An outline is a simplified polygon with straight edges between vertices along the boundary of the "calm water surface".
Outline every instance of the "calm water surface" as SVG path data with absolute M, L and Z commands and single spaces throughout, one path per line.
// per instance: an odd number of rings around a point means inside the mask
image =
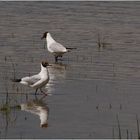
M 52 2 L 0 2 L 0 88 L 0 103 L 1 111 L 5 103 L 8 109 L 0 112 L 0 138 L 121 138 L 138 138 L 137 123 L 140 119 L 140 41 L 140 2 Z M 12 83 L 10 79 L 15 77 L 17 78 L 38 73 L 40 69 L 40 62 L 46 58 L 53 66 L 49 68 L 51 80 L 47 86 L 48 93 L 53 96 L 44 97 L 40 93 L 35 99 L 34 90 L 19 84 Z M 41 35 L 46 31 L 50 32 L 57 41 L 68 47 L 74 47 L 78 48 L 64 55 L 63 60 L 61 64 L 54 64 L 54 57 L 44 49 L 45 41 L 41 39 Z M 48 124 L 48 128 L 41 128 L 39 115 L 35 114 L 36 108 L 42 108 L 46 110 Z M 20 108 L 23 103 L 26 107 L 24 110 Z

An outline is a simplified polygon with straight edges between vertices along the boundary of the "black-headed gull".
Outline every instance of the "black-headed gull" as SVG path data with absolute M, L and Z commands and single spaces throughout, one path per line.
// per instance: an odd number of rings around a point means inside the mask
M 40 120 L 40 126 L 43 127 L 48 127 L 48 121 L 49 109 L 47 105 L 43 102 L 41 101 L 43 100 L 40 100 L 36 99 L 38 100 L 33 100 L 26 102 L 28 103 L 23 103 L 19 106 L 21 106 L 21 110 L 24 111 L 26 111 L 39 116 Z
M 35 96 L 38 90 L 39 88 L 41 92 L 47 95 L 47 94 L 42 91 L 42 87 L 43 87 L 48 83 L 49 79 L 49 75 L 48 68 L 46 67 L 51 66 L 47 61 L 42 61 L 41 66 L 41 70 L 38 74 L 31 76 L 27 76 L 20 79 L 15 79 L 11 80 L 14 82 L 18 82 L 24 85 L 26 85 L 35 89 L 36 89 L 35 94 Z
M 67 48 L 65 47 L 61 44 L 54 40 L 49 32 L 45 32 L 41 38 L 41 39 L 46 38 L 47 47 L 48 51 L 54 55 L 55 57 L 55 62 L 59 61 L 58 60 L 58 57 L 62 57 L 64 53 L 65 53 L 72 49 L 77 49 L 75 48 Z

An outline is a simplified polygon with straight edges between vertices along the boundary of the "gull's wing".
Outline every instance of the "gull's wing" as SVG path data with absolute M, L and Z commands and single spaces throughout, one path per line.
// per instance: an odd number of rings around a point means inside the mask
M 30 87 L 37 88 L 38 88 L 44 85 L 45 82 L 46 84 L 46 80 L 42 79 L 40 79 L 40 80 L 31 85 L 30 86 Z
M 67 50 L 64 46 L 57 42 L 55 42 L 53 43 L 48 46 L 48 50 L 53 53 L 61 52 L 65 53 L 63 52 L 67 52 Z
M 39 75 L 33 75 L 35 76 L 24 77 L 21 79 L 21 83 L 25 84 L 26 85 L 32 85 L 37 82 L 41 79 Z

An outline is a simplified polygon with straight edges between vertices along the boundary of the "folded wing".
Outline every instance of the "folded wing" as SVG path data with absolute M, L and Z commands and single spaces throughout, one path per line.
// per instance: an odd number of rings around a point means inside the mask
M 57 42 L 55 42 L 51 44 L 50 45 L 48 48 L 49 51 L 53 53 L 57 53 L 58 51 L 58 53 L 63 52 L 63 53 L 67 52 L 67 50 L 64 46 Z
M 25 85 L 30 85 L 28 86 L 32 85 L 37 82 L 41 79 L 39 75 L 33 75 L 35 76 L 31 76 L 27 77 L 29 76 L 25 77 L 22 78 L 20 83 L 24 84 Z

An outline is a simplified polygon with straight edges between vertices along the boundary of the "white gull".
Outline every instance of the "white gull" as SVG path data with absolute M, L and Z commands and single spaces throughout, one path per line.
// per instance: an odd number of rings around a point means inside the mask
M 58 57 L 62 57 L 63 55 L 64 54 L 70 50 L 73 49 L 77 49 L 75 48 L 67 48 L 65 47 L 61 44 L 54 40 L 49 32 L 45 32 L 42 37 L 41 39 L 46 38 L 47 47 L 48 51 L 54 55 L 55 57 L 55 61 L 56 63 L 58 61 Z
M 50 66 L 48 62 L 46 61 L 42 61 L 41 66 L 41 70 L 38 74 L 31 76 L 27 76 L 20 79 L 12 79 L 13 82 L 18 82 L 24 85 L 26 85 L 35 89 L 36 89 L 35 94 L 35 96 L 38 90 L 39 88 L 41 92 L 47 95 L 48 94 L 42 91 L 42 87 L 43 87 L 48 83 L 50 78 L 49 79 L 49 75 L 48 68 L 46 67 Z

